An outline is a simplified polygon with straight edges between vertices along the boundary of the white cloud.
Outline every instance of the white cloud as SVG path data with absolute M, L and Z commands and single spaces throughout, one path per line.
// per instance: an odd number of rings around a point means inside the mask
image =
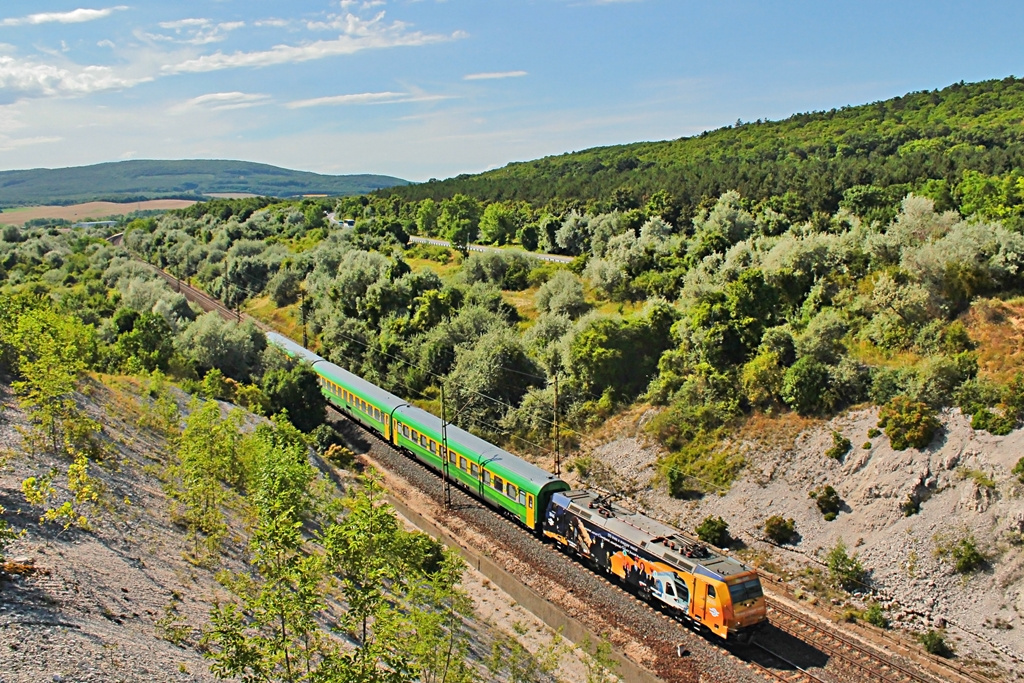
M 396 21 L 389 25 L 383 23 L 383 12 L 369 21 L 348 14 L 344 20 L 343 33 L 337 39 L 317 41 L 302 45 L 277 45 L 267 50 L 227 54 L 218 52 L 163 67 L 166 73 L 186 73 L 207 72 L 240 67 L 262 67 L 315 60 L 333 56 L 353 54 L 364 50 L 408 46 L 420 46 L 463 38 L 467 34 L 458 31 L 450 35 L 428 34 L 416 31 L 408 31 L 405 23 Z
M 174 32 L 174 37 L 158 34 L 146 34 L 146 37 L 159 42 L 175 42 L 193 45 L 203 45 L 223 41 L 230 32 L 245 27 L 245 22 L 241 21 L 216 23 L 206 18 L 187 18 L 178 20 L 159 23 L 160 28 Z
M 39 13 L 17 18 L 9 18 L 0 20 L 0 26 L 12 26 L 35 25 L 50 23 L 62 23 L 66 24 L 86 22 L 105 18 L 114 12 L 129 9 L 126 5 L 102 9 L 86 9 L 82 8 L 67 12 L 57 12 Z
M 9 138 L 5 136 L 0 136 L 0 151 L 10 151 L 26 147 L 43 144 L 49 144 L 61 142 L 64 138 L 52 136 L 41 136 L 29 138 Z
M 173 110 L 178 112 L 192 108 L 200 107 L 209 109 L 213 111 L 233 110 L 268 104 L 271 100 L 270 96 L 265 94 L 252 94 L 235 91 L 231 92 L 212 93 L 199 96 L 191 99 Z
M 519 71 L 495 72 L 485 72 L 465 75 L 462 79 L 467 81 L 476 80 L 485 80 L 521 77 L 528 75 L 527 71 L 517 70 Z
M 49 96 L 62 95 L 81 95 L 99 91 L 125 88 L 153 79 L 146 77 L 132 79 L 117 75 L 111 68 L 103 66 L 90 66 L 67 68 L 25 60 L 20 60 L 7 56 L 0 56 L 0 89 L 14 93 Z
M 331 96 L 294 101 L 286 104 L 286 108 L 293 109 L 321 106 L 331 106 L 404 103 L 434 101 L 449 99 L 449 96 L 386 92 L 379 92 L 375 93 L 362 93 Z
M 114 49 L 116 46 L 114 42 L 108 39 L 104 39 L 97 42 L 97 47 L 104 47 Z

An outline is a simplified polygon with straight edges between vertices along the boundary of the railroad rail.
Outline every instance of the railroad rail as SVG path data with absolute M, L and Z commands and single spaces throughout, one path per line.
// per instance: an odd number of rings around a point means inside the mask
M 799 612 L 776 599 L 768 598 L 769 622 L 777 629 L 829 655 L 829 661 L 846 671 L 845 679 L 852 675 L 854 680 L 882 681 L 889 683 L 935 683 L 941 680 L 937 675 L 927 675 L 913 670 L 893 660 L 893 658 L 871 648 Z M 812 683 L 832 680 L 817 675 L 761 643 L 750 643 L 749 649 L 764 653 L 758 657 L 731 652 L 760 674 L 769 679 L 794 683 L 804 681 Z M 159 268 L 137 259 L 149 267 L 189 300 L 207 311 L 214 311 L 227 320 L 250 321 L 264 331 L 273 331 L 271 327 L 248 315 L 229 308 L 208 294 L 185 283 Z M 975 674 L 954 667 L 950 670 L 975 681 L 985 680 Z M 602 582 L 623 589 L 613 582 L 601 577 Z M 622 591 L 638 602 L 643 601 L 626 591 Z M 669 616 L 662 613 L 663 618 L 671 620 Z
M 826 626 L 779 601 L 768 599 L 769 622 L 778 629 L 814 646 L 827 654 L 840 667 L 868 680 L 895 683 L 935 683 L 938 679 L 913 670 L 897 662 L 893 658 L 873 649 L 835 629 Z

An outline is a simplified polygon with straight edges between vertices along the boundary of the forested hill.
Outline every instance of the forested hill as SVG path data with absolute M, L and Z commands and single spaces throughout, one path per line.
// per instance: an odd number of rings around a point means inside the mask
M 405 184 L 405 180 L 383 175 L 326 175 L 286 169 L 264 164 L 225 160 L 129 160 L 74 168 L 21 170 L 0 172 L 0 206 L 12 206 L 42 204 L 63 204 L 94 200 L 129 201 L 167 197 L 201 197 L 205 195 L 228 193 L 248 193 L 265 196 L 288 197 L 309 194 L 344 195 L 364 194 L 379 189 Z
M 910 191 L 931 196 L 942 207 L 955 200 L 951 193 L 968 169 L 993 177 L 1024 168 L 1024 81 L 1013 78 L 955 85 L 940 90 L 914 93 L 884 101 L 823 112 L 798 114 L 781 121 L 741 123 L 689 138 L 596 148 L 507 166 L 482 174 L 395 188 L 389 191 L 409 199 L 442 199 L 460 192 L 484 200 L 525 200 L 534 205 L 586 203 L 594 210 L 624 209 L 661 189 L 670 193 L 684 217 L 706 198 L 716 198 L 728 190 L 737 190 L 749 200 L 775 199 L 785 213 L 835 212 L 844 198 L 861 204 L 861 212 L 872 204 L 892 206 Z

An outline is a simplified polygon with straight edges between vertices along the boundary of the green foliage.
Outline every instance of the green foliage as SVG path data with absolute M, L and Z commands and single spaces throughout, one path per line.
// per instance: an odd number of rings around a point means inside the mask
M 533 653 L 528 650 L 514 638 L 502 637 L 493 642 L 491 654 L 485 662 L 489 672 L 496 680 L 502 674 L 511 683 L 540 683 L 550 680 L 562 656 L 562 647 L 555 641 Z
M 1024 456 L 1017 461 L 1011 472 L 1016 475 L 1021 483 L 1024 483 Z
M 916 402 L 905 396 L 895 396 L 887 405 L 883 406 L 880 412 L 878 426 L 884 429 L 894 449 L 903 450 L 912 447 L 920 449 L 928 446 L 941 426 L 932 408 L 922 402 Z
M 872 603 L 863 614 L 864 621 L 879 628 L 887 629 L 891 626 L 889 620 L 881 606 L 877 603 Z
M 295 426 L 305 432 L 310 432 L 323 424 L 325 419 L 326 401 L 320 389 L 318 377 L 311 367 L 306 364 L 299 363 L 288 369 L 279 368 L 265 372 L 260 383 L 260 388 L 268 400 L 271 413 L 284 412 Z
M 701 541 L 715 546 L 722 547 L 726 546 L 730 541 L 730 537 L 728 531 L 728 523 L 720 517 L 714 517 L 708 516 L 694 530 Z
M 909 517 L 920 512 L 920 501 L 912 494 L 908 493 L 907 498 L 898 506 L 905 517 Z
M 833 444 L 826 451 L 825 456 L 835 460 L 841 460 L 851 450 L 852 446 L 851 441 L 836 430 L 832 430 L 832 434 Z
M 0 518 L 0 562 L 4 561 L 6 548 L 15 540 L 22 535 L 4 519 Z M 0 505 L 0 517 L 6 513 L 6 509 Z
M 660 466 L 667 476 L 670 494 L 675 497 L 684 497 L 711 492 L 721 493 L 727 491 L 746 463 L 740 455 L 708 438 L 698 438 L 667 457 Z
M 826 564 L 828 568 L 830 577 L 835 585 L 849 592 L 864 590 L 867 586 L 868 574 L 856 554 L 850 556 L 844 542 L 840 539 L 829 551 L 826 557 Z
M 919 640 L 927 652 L 934 655 L 945 658 L 952 658 L 954 654 L 953 650 L 947 643 L 942 632 L 935 630 L 929 630 L 919 636 Z
M 586 683 L 618 683 L 621 679 L 615 672 L 619 665 L 612 655 L 613 651 L 610 641 L 603 637 L 598 643 L 593 643 L 587 636 L 580 644 L 581 649 L 589 655 L 583 660 L 587 671 Z
M 902 198 L 913 189 L 948 205 L 957 197 L 966 213 L 1000 216 L 1020 211 L 1019 188 L 1010 171 L 1024 167 L 1024 145 L 1010 132 L 1024 109 L 1024 82 L 1009 78 L 968 84 L 954 84 L 940 91 L 913 93 L 881 102 L 823 112 L 798 114 L 781 121 L 742 124 L 668 142 L 640 143 L 598 148 L 508 166 L 474 176 L 461 176 L 442 182 L 396 187 L 389 192 L 410 199 L 450 197 L 459 191 L 487 201 L 515 195 L 539 206 L 563 197 L 612 209 L 637 205 L 622 188 L 649 194 L 670 188 L 673 208 L 683 219 L 699 215 L 702 200 L 732 189 L 794 222 L 806 221 L 815 212 L 833 213 L 842 204 L 868 221 L 886 221 Z M 977 178 L 968 172 L 981 170 L 994 175 Z M 950 184 L 962 186 L 950 193 Z
M 844 503 L 840 496 L 831 485 L 825 485 L 809 492 L 809 497 L 815 500 L 816 505 L 822 513 L 826 521 L 831 521 L 836 519 Z
M 181 508 L 172 513 L 186 528 L 192 545 L 189 559 L 197 563 L 214 561 L 227 528 L 222 509 L 229 496 L 223 484 L 242 487 L 248 475 L 240 446 L 242 413 L 236 410 L 223 419 L 218 402 L 193 400 L 188 407 L 190 411 L 185 428 L 176 443 L 177 461 L 169 470 L 171 494 Z
M 936 545 L 935 553 L 938 558 L 951 562 L 955 571 L 961 574 L 968 574 L 978 571 L 986 565 L 987 559 L 983 553 L 977 548 L 977 544 L 972 534 L 967 532 L 950 536 L 937 534 L 935 538 Z
M 786 371 L 782 381 L 781 396 L 786 403 L 801 415 L 815 415 L 830 411 L 835 406 L 835 401 L 830 394 L 831 379 L 827 366 L 811 356 L 804 356 Z
M 796 528 L 795 521 L 791 518 L 787 519 L 777 515 L 774 515 L 767 518 L 764 523 L 763 527 L 766 537 L 779 544 L 791 543 L 796 535 Z

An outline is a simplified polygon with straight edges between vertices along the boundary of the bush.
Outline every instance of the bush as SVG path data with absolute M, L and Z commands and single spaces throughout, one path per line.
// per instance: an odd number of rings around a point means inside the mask
M 809 497 L 815 500 L 817 506 L 822 513 L 826 521 L 831 521 L 836 518 L 843 504 L 843 500 L 831 485 L 826 485 L 810 492 Z
M 880 412 L 878 426 L 882 428 L 890 439 L 893 449 L 904 450 L 910 447 L 921 449 L 929 445 L 941 426 L 933 410 L 924 403 L 913 401 L 905 396 L 895 396 Z
M 930 630 L 918 637 L 926 651 L 934 655 L 945 658 L 950 658 L 954 656 L 954 652 L 946 642 L 942 633 L 935 630 Z
M 985 563 L 986 559 L 978 549 L 973 536 L 968 535 L 955 541 L 952 545 L 940 550 L 940 555 L 947 556 L 952 560 L 955 571 L 961 574 L 968 574 L 981 568 Z
M 839 431 L 832 430 L 833 445 L 826 451 L 825 455 L 830 458 L 836 460 L 840 460 L 849 452 L 852 447 L 851 441 L 847 438 L 843 436 Z
M 781 395 L 785 403 L 801 415 L 815 415 L 830 411 L 835 403 L 835 396 L 830 393 L 830 374 L 827 366 L 810 356 L 804 356 L 786 371 L 783 377 Z
M 832 581 L 838 586 L 845 590 L 850 591 L 865 588 L 868 574 L 859 560 L 856 554 L 849 556 L 845 545 L 841 539 L 829 552 L 825 559 Z
M 700 540 L 704 542 L 715 546 L 722 547 L 726 546 L 730 539 L 728 532 L 728 523 L 724 521 L 721 517 L 712 517 L 708 516 L 695 529 L 697 535 Z
M 1021 483 L 1024 483 L 1024 456 L 1018 460 L 1018 461 L 1012 470 L 1012 473 L 1016 475 Z
M 880 628 L 885 629 L 889 629 L 889 621 L 880 605 L 876 603 L 872 603 L 864 613 L 863 618 L 866 622 Z
M 912 494 L 908 494 L 906 500 L 900 504 L 900 509 L 904 516 L 908 517 L 918 513 L 920 510 L 920 503 Z
M 764 532 L 767 537 L 776 543 L 783 544 L 791 542 L 796 534 L 795 523 L 793 518 L 785 519 L 780 516 L 776 515 L 768 518 L 764 523 Z

